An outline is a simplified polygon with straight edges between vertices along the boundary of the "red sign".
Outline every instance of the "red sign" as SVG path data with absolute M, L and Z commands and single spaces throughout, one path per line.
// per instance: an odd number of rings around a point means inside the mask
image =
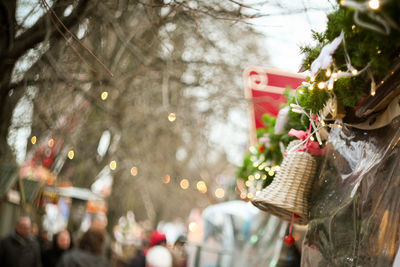
M 286 102 L 283 92 L 289 87 L 295 90 L 305 79 L 305 75 L 286 72 L 274 69 L 258 67 L 249 67 L 244 70 L 243 76 L 245 84 L 245 92 L 246 98 L 250 100 L 249 110 L 250 110 L 252 121 L 252 141 L 255 141 L 255 129 L 265 127 L 262 120 L 262 115 L 266 113 L 276 117 L 279 111 L 281 104 Z

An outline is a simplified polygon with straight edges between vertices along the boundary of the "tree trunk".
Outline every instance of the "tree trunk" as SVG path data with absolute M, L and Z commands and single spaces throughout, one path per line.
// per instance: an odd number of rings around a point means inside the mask
M 8 130 L 11 123 L 12 113 L 14 106 L 11 105 L 10 101 L 10 90 L 9 86 L 11 81 L 11 75 L 15 64 L 15 60 L 10 60 L 7 56 L 8 52 L 13 48 L 15 37 L 15 23 L 16 1 L 2 0 L 0 3 L 0 75 L 0 146 L 0 162 L 16 161 L 15 160 L 7 143 Z

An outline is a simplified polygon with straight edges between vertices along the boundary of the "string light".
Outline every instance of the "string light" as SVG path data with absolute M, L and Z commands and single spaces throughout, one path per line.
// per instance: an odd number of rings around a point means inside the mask
M 182 179 L 180 183 L 180 187 L 185 190 L 189 188 L 189 184 L 190 185 L 188 180 L 186 179 Z
M 312 76 L 310 79 L 311 82 L 314 82 L 315 80 L 315 76 Z
M 199 181 L 196 185 L 197 188 L 199 192 L 203 193 L 203 194 L 207 192 L 207 187 L 204 181 Z
M 371 81 L 371 88 L 370 95 L 373 96 L 376 94 L 376 86 L 375 81 Z
M 255 196 L 251 193 L 248 193 L 247 196 L 247 198 L 251 199 Z
M 36 144 L 37 140 L 37 137 L 36 136 L 32 136 L 31 141 L 32 144 Z
M 313 90 L 313 85 L 311 85 L 307 88 L 311 91 Z
M 245 199 L 246 197 L 246 193 L 242 192 L 240 195 L 241 200 L 242 199 Z
M 101 93 L 101 98 L 103 101 L 107 99 L 108 97 L 108 93 L 109 92 L 105 91 Z
M 249 175 L 248 178 L 248 180 L 253 181 L 254 180 L 254 176 L 253 175 Z
M 325 74 L 327 76 L 325 77 L 330 77 L 331 75 L 331 70 L 328 68 Z
M 368 3 L 368 4 L 370 8 L 375 10 L 379 8 L 380 6 L 380 1 L 378 0 L 370 0 Z
M 321 82 L 319 83 L 318 84 L 318 88 L 320 89 L 324 89 L 325 87 L 325 82 Z
M 137 166 L 136 168 L 135 166 L 131 168 L 130 172 L 132 176 L 136 176 L 138 173 L 138 171 Z
M 54 146 L 54 139 L 50 139 L 48 142 L 48 145 L 50 148 Z
M 170 176 L 167 174 L 166 174 L 163 179 L 163 181 L 166 185 L 167 184 L 170 182 Z
M 245 185 L 248 187 L 250 187 L 254 184 L 252 182 L 248 180 L 248 181 L 245 182 Z
M 68 153 L 68 157 L 71 161 L 74 157 L 74 151 L 72 150 L 71 149 Z
M 353 68 L 353 70 L 351 71 L 353 75 L 357 75 L 358 74 L 358 70 Z
M 109 166 L 111 170 L 115 170 L 117 166 L 117 164 L 115 160 L 114 160 L 110 162 Z
M 176 114 L 175 113 L 171 113 L 168 115 L 168 119 L 170 122 L 174 122 L 176 119 Z
M 217 188 L 215 191 L 215 195 L 216 197 L 221 199 L 222 198 L 225 196 L 225 192 L 223 188 Z

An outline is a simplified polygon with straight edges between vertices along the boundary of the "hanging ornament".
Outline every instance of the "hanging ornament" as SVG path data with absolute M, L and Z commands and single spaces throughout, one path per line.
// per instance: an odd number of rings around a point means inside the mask
M 293 224 L 294 218 L 296 217 L 298 218 L 299 216 L 294 213 L 292 213 L 292 216 L 289 229 L 289 233 L 285 238 L 284 240 L 286 244 L 291 245 L 293 245 L 295 241 L 294 237 L 292 236 Z

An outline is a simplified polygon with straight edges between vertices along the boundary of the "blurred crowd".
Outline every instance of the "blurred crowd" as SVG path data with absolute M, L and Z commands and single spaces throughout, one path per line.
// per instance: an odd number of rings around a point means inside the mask
M 155 230 L 146 235 L 140 243 L 135 245 L 128 258 L 122 259 L 113 251 L 111 238 L 106 230 L 106 222 L 102 219 L 94 218 L 88 230 L 82 233 L 71 233 L 65 229 L 60 231 L 52 236 L 50 241 L 49 234 L 44 230 L 38 230 L 35 225 L 32 226 L 31 219 L 26 216 L 22 216 L 17 221 L 14 231 L 4 238 L 0 240 L 0 266 L 15 267 L 99 267 L 107 266 L 124 267 L 187 267 L 187 254 L 185 250 L 185 246 L 186 240 L 185 236 L 179 236 L 173 245 L 167 245 L 166 235 L 159 231 Z

